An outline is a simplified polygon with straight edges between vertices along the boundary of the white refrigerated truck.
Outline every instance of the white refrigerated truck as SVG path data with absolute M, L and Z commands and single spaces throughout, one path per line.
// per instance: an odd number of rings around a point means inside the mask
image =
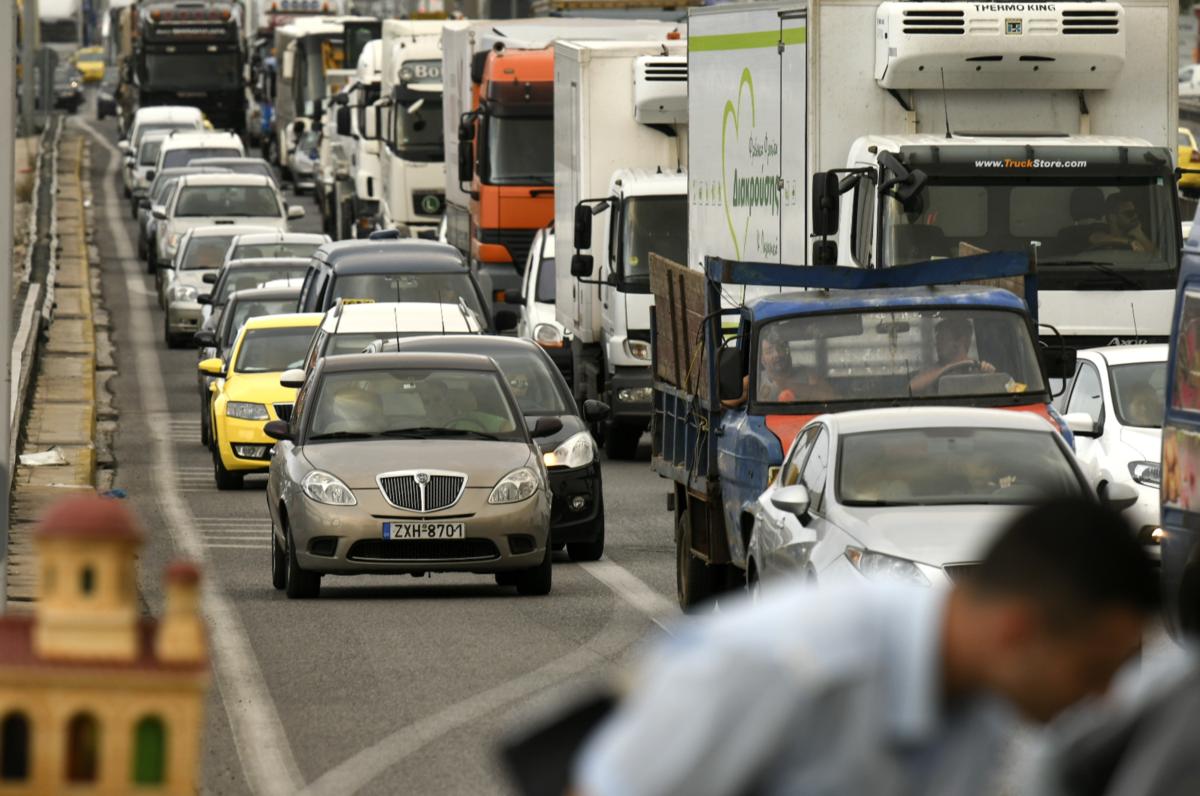
M 1178 109 L 1175 88 L 1175 3 L 1161 0 L 1013 3 L 816 1 L 742 4 L 694 10 L 689 19 L 689 265 L 701 268 L 706 256 L 790 264 L 825 262 L 872 268 L 1000 250 L 1027 252 L 1038 265 L 1040 321 L 1053 325 L 1075 346 L 1166 339 L 1180 247 L 1174 164 Z M 823 180 L 824 198 L 841 212 L 809 213 L 815 173 L 836 172 L 837 181 Z
M 687 257 L 687 107 L 688 73 L 684 41 L 664 39 L 656 42 L 562 41 L 555 44 L 554 68 L 555 242 L 561 264 L 556 270 L 556 316 L 569 334 L 569 370 L 577 398 L 599 398 L 612 408 L 603 434 L 610 457 L 631 458 L 649 421 L 651 391 L 649 254 L 653 252 L 680 262 Z

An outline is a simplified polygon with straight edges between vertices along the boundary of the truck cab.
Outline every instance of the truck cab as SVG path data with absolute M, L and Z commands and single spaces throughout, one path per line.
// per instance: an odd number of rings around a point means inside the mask
M 364 237 L 374 230 L 374 221 L 377 215 L 380 183 L 379 140 L 364 136 L 366 116 L 380 96 L 380 80 L 382 61 L 381 40 L 375 39 L 364 45 L 359 56 L 354 77 L 333 101 L 334 112 L 326 122 L 326 131 L 334 141 L 334 193 L 331 204 L 333 228 L 338 239 Z

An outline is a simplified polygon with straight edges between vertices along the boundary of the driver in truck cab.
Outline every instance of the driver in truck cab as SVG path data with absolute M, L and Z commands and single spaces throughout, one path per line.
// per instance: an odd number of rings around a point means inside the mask
M 1137 206 L 1132 197 L 1125 193 L 1118 192 L 1109 195 L 1105 201 L 1104 225 L 1097 228 L 1089 237 L 1089 242 L 1096 247 L 1108 249 L 1127 249 L 1140 252 L 1156 252 L 1156 246 L 1145 233 Z
M 832 385 L 812 367 L 798 366 L 793 363 L 789 343 L 775 330 L 769 330 L 762 335 L 759 348 L 758 400 L 773 403 L 786 403 L 800 401 L 813 401 L 818 402 L 836 400 L 838 396 Z M 743 377 L 742 393 L 738 398 L 721 402 L 727 409 L 739 406 L 746 402 L 749 390 L 749 375 Z
M 910 379 L 910 389 L 915 393 L 929 393 L 935 390 L 938 380 L 949 373 L 995 373 L 995 368 L 990 362 L 973 360 L 970 354 L 973 337 L 973 330 L 970 320 L 966 318 L 951 317 L 940 321 L 934 328 L 934 344 L 937 363 Z

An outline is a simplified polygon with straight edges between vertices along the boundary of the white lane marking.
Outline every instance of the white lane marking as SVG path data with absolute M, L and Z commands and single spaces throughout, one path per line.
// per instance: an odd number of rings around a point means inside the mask
M 243 625 L 232 601 L 224 594 L 215 567 L 205 567 L 209 574 L 203 591 L 202 608 L 208 625 L 219 689 L 247 784 L 253 792 L 270 796 L 291 796 L 303 787 L 303 779 Z M 114 209 L 120 208 L 114 185 L 119 152 L 87 121 L 75 120 L 110 156 L 102 188 L 108 212 L 104 214 L 125 275 L 126 286 L 131 299 L 130 339 L 144 344 L 158 339 L 150 312 L 150 304 L 142 287 L 142 271 L 126 231 Z M 176 486 L 176 462 L 171 441 L 166 436 L 150 434 L 154 445 L 156 494 L 178 552 L 203 565 L 206 560 L 204 548 L 189 511 Z M 171 418 L 158 356 L 151 354 L 133 357 L 142 407 L 148 426 L 152 429 Z
M 269 549 L 269 545 L 261 542 L 257 544 L 207 544 L 203 546 L 207 549 L 242 549 L 265 550 Z
M 677 603 L 659 593 L 627 569 L 606 558 L 593 562 L 582 562 L 577 565 L 583 569 L 630 605 L 645 615 L 658 626 L 668 633 L 672 632 L 665 620 L 679 616 Z

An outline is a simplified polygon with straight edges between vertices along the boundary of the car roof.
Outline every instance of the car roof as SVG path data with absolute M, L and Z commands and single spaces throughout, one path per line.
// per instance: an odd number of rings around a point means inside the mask
M 1108 365 L 1118 365 L 1140 363 L 1165 363 L 1168 356 L 1169 348 L 1168 344 L 1146 344 L 1142 345 L 1126 345 L 1099 347 L 1079 351 L 1080 355 L 1094 354 L 1100 356 Z
M 376 302 L 341 304 L 329 309 L 322 327 L 326 332 L 342 334 L 378 333 L 386 335 L 391 332 L 405 333 L 413 331 L 434 332 L 440 328 L 446 331 L 460 332 L 480 329 L 479 319 L 468 319 L 457 304 L 436 302 Z
M 269 186 L 274 187 L 274 183 L 269 177 L 259 174 L 242 174 L 231 172 L 186 175 L 182 178 L 186 186 Z
M 290 328 L 311 327 L 317 327 L 324 316 L 320 313 L 288 313 L 279 315 L 259 316 L 248 320 L 243 328 L 250 329 Z
M 271 232 L 247 233 L 239 236 L 237 241 L 238 245 L 251 245 L 259 243 L 296 242 L 312 242 L 320 244 L 329 241 L 329 236 L 319 233 L 288 232 L 277 230 Z
M 499 368 L 490 357 L 472 354 L 444 353 L 407 353 L 348 354 L 323 359 L 323 369 L 325 373 L 367 370 L 384 370 L 414 368 L 435 368 L 499 372 Z
M 301 289 L 297 288 L 250 288 L 236 291 L 229 295 L 229 302 L 258 301 L 284 300 L 297 298 Z
M 816 419 L 827 424 L 843 435 L 860 432 L 930 428 L 982 428 L 1053 433 L 1053 428 L 1043 416 L 1031 412 L 1003 409 L 968 407 L 922 406 L 918 407 L 898 407 L 858 410 L 823 415 Z
M 466 272 L 467 266 L 458 250 L 448 244 L 418 239 L 393 240 L 339 241 L 324 244 L 313 254 L 313 258 L 327 263 L 340 274 L 405 273 L 443 273 Z
M 966 307 L 1025 311 L 1025 302 L 1010 291 L 997 288 L 970 286 L 920 287 L 855 290 L 833 290 L 793 291 L 761 297 L 746 303 L 747 308 L 755 321 L 817 313 L 860 310 L 884 312 L 896 310 L 910 310 L 936 306 L 959 305 Z
M 286 266 L 307 267 L 309 259 L 300 257 L 277 258 L 262 257 L 258 258 L 246 258 L 229 261 L 222 270 L 236 271 L 245 268 L 269 266 L 277 267 L 281 265 Z
M 134 123 L 142 123 L 154 121 L 187 121 L 194 120 L 198 121 L 204 117 L 199 109 L 192 106 L 174 105 L 170 106 L 152 106 L 140 108 L 135 112 Z
M 236 235 L 236 226 L 230 225 L 205 225 L 190 228 L 184 231 L 184 235 L 193 237 L 218 236 L 231 236 Z
M 164 143 L 164 147 L 175 148 L 196 148 L 217 147 L 225 145 L 241 145 L 240 139 L 233 133 L 219 131 L 197 130 L 175 130 L 169 135 L 168 141 Z

